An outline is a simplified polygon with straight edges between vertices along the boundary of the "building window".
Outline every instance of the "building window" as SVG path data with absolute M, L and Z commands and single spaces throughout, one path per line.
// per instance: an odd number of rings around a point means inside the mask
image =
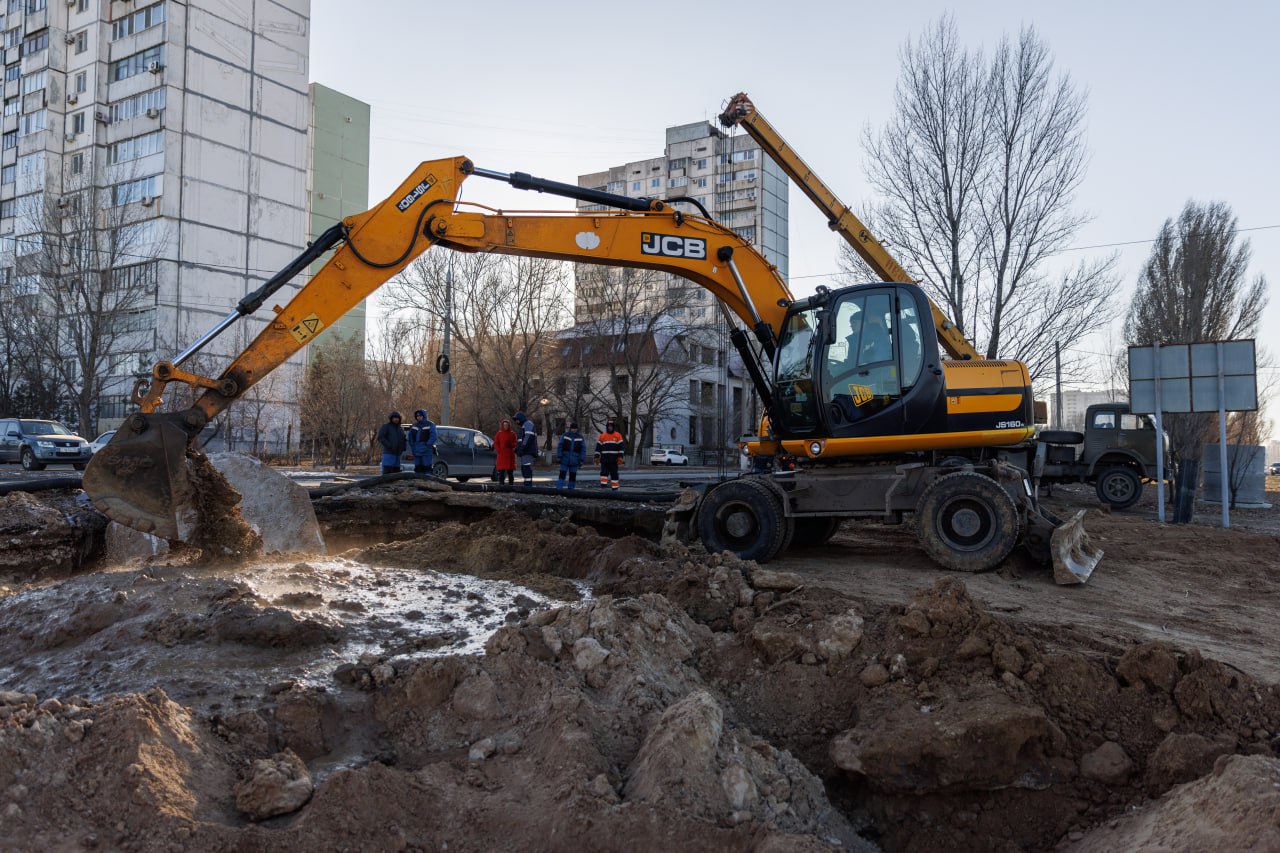
M 689 415 L 689 444 L 693 445 L 697 444 L 697 415 Z
M 150 110 L 162 111 L 165 107 L 165 89 L 160 88 L 151 90 L 126 98 L 114 103 L 110 107 L 110 121 L 115 122 L 125 120 L 143 114 Z
M 82 13 L 86 12 L 88 9 L 90 0 L 78 0 L 76 10 L 77 12 Z
M 84 157 L 83 153 L 72 154 L 70 168 L 72 174 L 78 175 L 83 172 L 84 162 Z
M 696 186 L 699 188 L 706 188 L 708 183 L 706 176 L 697 179 Z
M 0 184 L 10 184 L 15 182 L 16 176 L 16 167 L 13 163 L 0 168 Z
M 48 48 L 49 37 L 48 30 L 46 29 L 28 36 L 23 42 L 21 49 L 21 56 L 25 57 L 30 56 L 45 50 Z
M 22 78 L 21 87 L 21 94 L 26 95 L 45 88 L 47 80 L 45 71 L 42 70 L 35 73 L 27 75 Z
M 668 187 L 671 188 L 683 187 L 688 185 L 689 181 L 688 177 L 684 176 L 672 178 L 668 180 Z
M 155 261 L 115 268 L 111 273 L 111 288 L 117 290 L 124 289 L 132 291 L 141 291 L 154 292 L 158 278 L 158 266 Z
M 87 49 L 87 31 L 81 31 L 75 34 L 74 52 L 77 54 L 83 54 Z
M 687 157 L 683 158 L 677 158 L 669 161 L 669 170 L 675 170 L 687 168 L 689 161 Z
M 706 158 L 699 158 L 696 163 L 696 168 L 701 169 L 706 169 L 708 162 Z
M 161 182 L 160 176 L 151 176 L 113 185 L 112 190 L 112 205 L 119 205 L 156 197 L 159 193 Z
M 108 163 L 112 165 L 138 159 L 162 151 L 162 130 L 149 133 L 113 144 L 108 147 Z
M 5 99 L 3 107 L 3 115 L 6 116 L 17 114 L 19 111 L 19 98 L 15 96 L 15 97 Z
M 641 181 L 634 181 L 631 186 L 632 191 L 637 191 L 637 192 L 641 190 Z
M 72 133 L 77 134 L 85 133 L 85 127 L 86 123 L 85 118 L 85 112 L 76 113 L 72 118 Z
M 87 89 L 87 72 L 82 72 L 77 73 L 74 79 L 74 92 L 77 94 L 83 94 Z
M 21 9 L 22 5 L 21 0 L 8 0 L 7 5 L 7 14 L 12 15 L 17 13 Z
M 17 46 L 21 43 L 21 29 L 16 27 L 6 31 L 4 36 L 5 49 Z
M 44 10 L 47 6 L 47 0 L 27 0 L 26 8 L 27 13 L 32 13 Z
M 618 194 L 622 192 L 624 188 L 624 183 L 621 181 L 612 181 L 607 184 L 607 192 Z
M 5 67 L 5 81 L 11 81 L 18 80 L 21 74 L 20 64 L 16 63 Z
M 661 178 L 652 178 L 650 182 L 650 187 L 655 189 L 660 187 L 661 183 Z
M 117 40 L 123 37 L 137 33 L 165 22 L 165 4 L 161 2 L 138 10 L 114 22 L 112 26 L 112 41 Z
M 0 219 L 6 219 L 14 217 L 15 213 L 16 200 L 12 199 L 7 199 L 9 200 L 0 201 Z
M 156 45 L 147 49 L 111 63 L 109 67 L 109 82 L 118 82 L 147 71 L 151 68 L 154 62 L 158 68 L 163 66 L 164 52 L 164 45 Z
M 47 123 L 47 110 L 41 110 L 20 116 L 19 121 L 18 135 L 21 137 L 46 129 Z

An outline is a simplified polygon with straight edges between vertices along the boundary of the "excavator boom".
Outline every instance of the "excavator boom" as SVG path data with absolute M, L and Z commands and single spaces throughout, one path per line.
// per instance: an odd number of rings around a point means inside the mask
M 674 273 L 703 286 L 752 329 L 769 356 L 792 296 L 775 267 L 736 233 L 702 216 L 687 214 L 656 200 L 628 198 L 517 174 L 479 170 L 464 156 L 421 163 L 385 201 L 331 229 L 292 264 L 239 304 L 224 321 L 171 362 L 156 364 L 151 379 L 134 390 L 139 411 L 128 418 L 111 443 L 95 456 L 85 474 L 84 487 L 102 511 L 119 522 L 170 539 L 183 539 L 196 522 L 185 447 L 205 424 L 430 247 L 437 244 L 457 251 L 506 253 L 604 265 L 640 267 Z M 334 254 L 286 306 L 275 308 L 275 317 L 218 378 L 203 377 L 183 370 L 182 363 L 236 320 L 257 310 L 276 290 L 331 248 Z M 471 212 L 458 202 L 460 185 L 471 175 L 502 180 L 515 186 L 620 207 L 610 212 Z M 160 412 L 166 385 L 177 380 L 204 390 L 185 412 Z M 762 370 L 752 374 L 762 399 L 770 397 Z

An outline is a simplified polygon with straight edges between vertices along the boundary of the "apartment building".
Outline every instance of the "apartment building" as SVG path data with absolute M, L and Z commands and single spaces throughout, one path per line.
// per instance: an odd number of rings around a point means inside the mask
M 309 224 L 307 189 L 309 0 L 221 0 L 217 3 L 111 0 L 6 0 L 0 29 L 5 47 L 0 172 L 0 276 L 20 280 L 23 291 L 48 293 L 59 277 L 31 273 L 22 260 L 64 234 L 49 210 L 77 213 L 86 205 L 97 230 L 110 230 L 111 281 L 144 285 L 143 296 L 120 321 L 130 332 L 105 365 L 112 381 L 97 408 L 100 425 L 109 426 L 126 414 L 128 388 L 158 357 L 170 357 L 229 313 L 237 302 L 296 256 L 305 246 Z M 219 370 L 266 322 L 257 317 L 208 346 L 200 370 Z M 292 295 L 287 289 L 274 298 L 282 304 Z
M 636 198 L 693 199 L 715 220 L 755 246 L 786 278 L 788 274 L 788 180 L 784 172 L 746 135 L 729 133 L 705 121 L 666 128 L 663 155 L 579 176 L 578 185 Z M 729 329 L 710 292 L 683 279 L 663 273 L 643 273 L 645 297 L 618 306 L 616 277 L 582 264 L 575 269 L 575 322 L 581 326 L 617 315 L 664 313 L 686 328 L 689 351 L 696 354 L 680 384 L 687 392 L 675 396 L 653 428 L 654 444 L 719 450 L 753 428 L 753 391 L 728 340 Z M 685 202 L 678 208 L 696 214 L 698 208 Z M 579 203 L 579 210 L 601 209 L 594 205 Z
M 1061 429 L 1070 431 L 1083 432 L 1085 428 L 1085 416 L 1089 405 L 1112 402 L 1128 402 L 1128 392 L 1123 389 L 1110 389 L 1106 390 L 1063 390 L 1062 395 L 1062 408 Z M 1055 404 L 1057 398 L 1055 394 L 1049 393 L 1050 406 Z M 1057 418 L 1051 417 L 1051 422 L 1057 429 Z
M 371 112 L 369 104 L 314 82 L 310 88 L 311 128 L 310 167 L 308 171 L 310 206 L 309 240 L 313 240 L 333 225 L 346 217 L 365 212 L 369 207 L 370 124 Z M 366 339 L 366 300 L 362 300 L 358 305 L 326 331 L 325 339 L 339 336 L 358 339 L 362 348 Z M 324 264 L 318 260 L 312 267 L 313 273 Z

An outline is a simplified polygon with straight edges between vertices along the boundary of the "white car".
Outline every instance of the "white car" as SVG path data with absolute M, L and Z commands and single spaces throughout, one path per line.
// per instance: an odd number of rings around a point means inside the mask
M 95 454 L 109 443 L 113 438 L 116 432 L 114 429 L 103 433 L 89 443 L 90 452 Z
M 651 453 L 649 461 L 651 465 L 677 465 L 686 466 L 690 463 L 687 456 L 675 450 L 663 449 L 654 449 Z

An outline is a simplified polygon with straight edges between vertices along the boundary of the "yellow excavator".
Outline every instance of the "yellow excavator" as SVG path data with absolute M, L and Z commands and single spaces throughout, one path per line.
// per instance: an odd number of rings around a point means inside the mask
M 878 268 L 886 282 L 834 289 L 796 300 L 774 266 L 735 232 L 717 223 L 695 199 L 634 198 L 515 173 L 482 169 L 463 156 L 421 163 L 390 196 L 370 210 L 339 222 L 173 360 L 155 364 L 150 378 L 135 385 L 132 399 L 138 408 L 90 463 L 82 483 L 97 507 L 117 522 L 170 539 L 184 539 L 200 520 L 190 443 L 215 416 L 431 246 L 666 271 L 708 289 L 750 332 L 735 326 L 731 338 L 767 414 L 751 453 L 790 461 L 708 488 L 678 526 L 710 548 L 765 562 L 786 549 L 794 539 L 823 542 L 842 518 L 875 518 L 892 523 L 914 514 L 920 544 L 940 564 L 961 571 L 983 571 L 1003 561 L 1020 542 L 1039 559 L 1052 562 L 1059 583 L 1083 583 L 1101 555 L 1089 549 L 1079 516 L 1065 523 L 1046 512 L 1035 498 L 1034 471 L 1045 450 L 1033 438 L 1031 389 L 1026 367 L 1015 361 L 985 361 L 859 224 L 851 227 L 892 264 Z M 258 311 L 275 292 L 330 250 L 333 255 L 286 306 L 273 306 L 274 318 L 216 379 L 182 369 L 185 362 L 238 320 Z M 472 177 L 499 180 L 516 188 L 558 195 L 609 210 L 586 212 L 505 211 L 459 201 L 461 184 Z M 166 385 L 175 381 L 201 390 L 186 412 L 161 412 Z M 722 120 L 768 127 L 739 106 Z

